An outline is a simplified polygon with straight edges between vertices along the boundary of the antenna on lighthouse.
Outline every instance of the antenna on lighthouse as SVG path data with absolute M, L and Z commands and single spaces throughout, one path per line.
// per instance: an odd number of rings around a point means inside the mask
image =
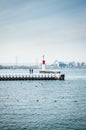
M 42 70 L 45 70 L 45 64 L 44 55 L 41 57 L 43 57 L 42 64 Z

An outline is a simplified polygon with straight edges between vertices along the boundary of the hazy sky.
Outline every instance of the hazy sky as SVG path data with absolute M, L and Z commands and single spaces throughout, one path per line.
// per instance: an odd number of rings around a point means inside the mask
M 16 55 L 18 58 L 18 62 L 21 63 L 32 63 L 41 62 L 41 58 L 43 54 L 45 54 L 45 58 L 47 61 L 47 63 L 51 63 L 55 60 L 62 61 L 85 61 L 86 63 L 86 0 L 0 0 L 0 63 L 15 63 L 16 59 Z

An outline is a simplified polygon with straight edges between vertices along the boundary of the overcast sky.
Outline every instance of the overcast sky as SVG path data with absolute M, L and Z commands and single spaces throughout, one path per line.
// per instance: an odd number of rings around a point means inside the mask
M 19 63 L 40 63 L 43 54 L 45 55 L 46 63 L 51 63 L 55 61 L 53 60 L 64 61 L 85 61 L 86 63 L 86 0 L 0 0 L 0 63 L 15 63 L 16 61 L 16 56 L 17 58 Z

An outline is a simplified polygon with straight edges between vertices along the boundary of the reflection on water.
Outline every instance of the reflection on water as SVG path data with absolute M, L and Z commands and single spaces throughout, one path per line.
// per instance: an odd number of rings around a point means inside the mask
M 30 130 L 81 130 L 85 130 L 86 128 L 86 70 L 62 70 L 66 75 L 66 80 L 64 81 L 0 81 L 0 130 L 21 130 L 25 129 Z M 24 73 L 24 70 L 21 70 L 21 73 Z M 3 73 L 7 73 L 3 69 Z M 14 71 L 12 70 L 5 70 L 8 71 Z M 16 72 L 20 73 L 17 69 Z M 1 72 L 2 74 L 2 69 Z

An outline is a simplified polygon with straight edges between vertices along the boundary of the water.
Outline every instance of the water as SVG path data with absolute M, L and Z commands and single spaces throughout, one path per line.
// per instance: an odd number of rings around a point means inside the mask
M 64 70 L 65 69 L 61 70 L 65 73 L 66 77 L 65 81 L 0 81 L 0 130 L 85 130 L 86 128 L 86 70 L 84 69 L 68 69 Z M 25 73 L 28 71 L 26 70 L 0 70 L 0 74 L 5 73 L 11 72 L 18 73 Z

